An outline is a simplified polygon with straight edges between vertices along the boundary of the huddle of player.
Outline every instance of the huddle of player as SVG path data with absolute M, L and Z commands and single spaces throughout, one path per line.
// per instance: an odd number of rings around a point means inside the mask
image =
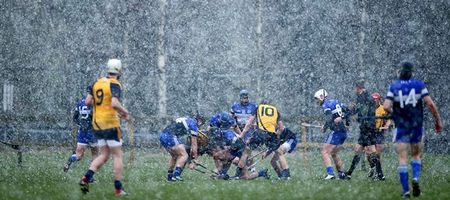
M 336 99 L 329 98 L 326 89 L 320 89 L 314 93 L 315 102 L 322 107 L 326 119 L 321 131 L 326 134 L 321 153 L 326 170 L 325 180 L 339 179 L 350 180 L 353 171 L 364 153 L 371 167 L 368 176 L 375 180 L 385 180 L 381 164 L 385 130 L 389 127 L 391 118 L 396 126 L 394 141 L 399 157 L 399 163 L 398 172 L 402 189 L 401 196 L 406 198 L 410 197 L 407 162 L 409 149 L 411 149 L 412 159 L 411 163 L 413 179 L 412 184 L 412 196 L 420 196 L 421 192 L 419 185 L 421 169 L 421 147 L 423 143 L 423 103 L 428 106 L 435 120 L 435 126 L 436 132 L 440 132 L 443 126 L 438 111 L 423 82 L 412 77 L 413 65 L 410 61 L 403 61 L 398 66 L 398 78 L 389 87 L 384 104 L 379 93 L 369 93 L 365 87 L 365 81 L 355 81 L 356 101 L 349 106 Z M 175 124 L 180 132 L 166 128 L 161 135 L 160 141 L 171 155 L 167 177 L 169 181 L 182 181 L 181 172 L 187 161 L 191 159 L 191 168 L 195 168 L 198 155 L 197 149 L 204 149 L 199 153 L 207 153 L 213 157 L 217 171 L 216 177 L 223 179 L 230 178 L 227 173 L 232 163 L 236 164 L 236 173 L 233 178 L 250 180 L 259 177 L 268 177 L 267 168 L 255 173 L 248 169 L 253 167 L 252 160 L 252 151 L 263 145 L 267 148 L 262 154 L 262 159 L 273 153 L 271 164 L 280 179 L 290 179 L 290 173 L 285 154 L 294 150 L 298 141 L 295 133 L 284 127 L 277 108 L 266 99 L 258 105 L 248 102 L 248 92 L 244 89 L 240 93 L 240 102 L 233 104 L 230 113 L 218 113 L 211 117 L 208 128 L 201 136 L 204 143 L 199 147 L 197 141 L 199 131 L 198 126 L 204 121 L 196 119 L 179 118 Z M 347 137 L 347 133 L 352 114 L 356 117 L 359 127 L 359 134 L 358 141 L 354 148 L 355 154 L 348 170 L 344 170 L 342 160 L 338 154 Z M 178 141 L 178 136 L 189 134 L 192 142 L 187 152 L 182 142 Z M 332 164 L 333 159 L 338 174 L 336 177 Z

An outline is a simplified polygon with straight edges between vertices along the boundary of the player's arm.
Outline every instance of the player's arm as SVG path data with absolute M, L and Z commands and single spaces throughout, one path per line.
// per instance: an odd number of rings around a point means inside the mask
M 278 137 L 282 135 L 280 134 L 284 131 L 284 127 L 283 123 L 280 118 L 280 114 L 278 114 L 277 124 L 278 130 L 277 128 L 276 134 Z
M 123 107 L 120 101 L 121 93 L 121 89 L 120 85 L 115 83 L 111 83 L 110 85 L 112 97 L 111 102 L 111 106 L 118 112 L 120 117 L 126 120 L 130 119 L 129 118 L 127 109 L 124 108 L 126 107 Z
M 327 109 L 324 111 L 325 115 L 325 123 L 322 129 L 322 132 L 325 132 L 329 127 L 330 129 L 333 122 L 334 124 L 334 121 L 332 113 L 330 109 Z
M 72 118 L 73 116 L 73 122 L 78 125 L 80 125 L 79 114 L 79 112 L 78 107 L 74 109 L 74 112 Z
M 249 117 L 249 119 L 246 124 L 239 137 L 242 138 L 243 138 L 245 133 L 248 132 L 248 131 L 254 122 L 255 118 L 255 116 L 253 115 Z
M 440 115 L 438 111 L 437 107 L 432 99 L 429 95 L 428 95 L 423 98 L 426 104 L 430 110 L 435 120 L 435 126 L 436 132 L 441 132 L 443 127 Z
M 86 105 L 91 106 L 93 106 L 94 103 L 94 99 L 92 93 L 93 95 L 92 90 L 92 86 L 88 86 L 87 89 L 87 95 L 85 101 Z

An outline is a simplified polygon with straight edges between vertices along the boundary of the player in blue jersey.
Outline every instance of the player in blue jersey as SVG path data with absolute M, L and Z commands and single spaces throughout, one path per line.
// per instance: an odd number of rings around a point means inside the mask
M 376 106 L 377 106 L 375 101 L 365 87 L 365 80 L 359 80 L 355 82 L 356 102 L 352 109 L 353 114 L 357 115 L 357 120 L 359 123 L 359 129 L 360 131 L 358 141 L 354 148 L 355 154 L 352 160 L 351 165 L 349 169 L 346 174 L 349 179 L 360 160 L 362 155 L 364 155 L 364 151 L 368 154 L 367 159 L 371 168 L 368 176 L 374 180 L 384 180 L 385 178 L 383 174 L 382 167 L 380 161 L 380 155 L 377 153 L 375 145 L 376 145 L 376 129 L 375 118 Z
M 240 130 L 236 123 L 235 119 L 228 113 L 222 112 L 223 113 L 218 113 L 212 116 L 210 120 L 210 134 L 213 135 L 209 138 L 212 140 L 211 145 L 215 146 L 213 153 L 217 169 L 219 170 L 220 176 L 224 177 L 228 177 L 227 172 L 231 164 L 231 160 L 235 164 L 239 162 L 240 158 L 243 154 L 245 146 L 244 142 L 240 136 L 243 135 Z M 241 170 L 243 176 L 239 176 L 241 179 L 250 180 L 260 177 L 265 177 L 267 174 L 267 170 L 262 170 L 259 172 L 248 172 L 247 168 L 243 169 L 245 170 Z
M 421 163 L 421 156 L 423 141 L 423 104 L 425 103 L 431 111 L 435 121 L 435 128 L 436 132 L 441 132 L 443 127 L 437 107 L 431 98 L 424 82 L 416 79 L 412 78 L 413 70 L 413 63 L 406 61 L 402 61 L 399 66 L 398 77 L 400 79 L 394 81 L 389 87 L 386 99 L 383 105 L 385 110 L 392 114 L 395 124 L 397 128 L 395 137 L 396 149 L 398 154 L 399 162 L 398 171 L 401 185 L 403 190 L 402 197 L 406 198 L 410 197 L 410 193 L 408 179 L 408 169 L 407 165 L 408 159 L 408 153 L 411 152 L 412 156 L 411 166 L 412 168 L 412 193 L 415 197 L 420 196 L 421 192 L 419 186 L 420 174 L 422 166 Z
M 290 172 L 288 163 L 284 154 L 291 153 L 295 150 L 298 143 L 298 138 L 297 140 L 296 134 L 289 129 L 288 128 L 284 128 L 279 137 L 281 146 L 275 151 L 273 156 L 271 160 L 271 164 L 278 176 L 281 180 L 289 180 L 290 178 Z
M 245 90 L 241 90 L 239 94 L 240 100 L 239 102 L 234 102 L 232 106 L 230 111 L 235 119 L 236 119 L 237 124 L 242 131 L 251 116 L 255 115 L 256 110 L 257 106 L 255 103 L 249 102 L 249 95 L 248 91 L 244 89 Z M 251 135 L 254 131 L 254 127 L 251 127 L 250 131 L 248 131 L 246 135 L 243 136 L 244 141 L 248 141 Z
M 171 156 L 169 163 L 167 181 L 183 181 L 181 174 L 188 159 L 190 154 L 192 159 L 196 159 L 198 154 L 197 137 L 199 131 L 198 127 L 202 122 L 199 120 L 188 117 L 181 117 L 183 118 L 178 118 L 172 123 L 166 127 L 160 134 L 160 144 L 168 151 Z M 186 140 L 190 135 L 190 144 L 191 146 L 189 155 L 187 151 L 184 144 L 188 142 L 182 140 Z
M 331 155 L 335 164 L 340 179 L 347 179 L 347 178 L 343 170 L 343 164 L 341 159 L 338 155 L 341 146 L 347 138 L 347 130 L 349 125 L 348 112 L 348 108 L 344 104 L 339 101 L 335 99 L 327 99 L 328 94 L 326 90 L 322 89 L 315 92 L 314 97 L 317 104 L 321 106 L 325 115 L 325 123 L 321 129 L 324 134 L 329 128 L 330 131 L 325 139 L 321 153 L 324 164 L 326 167 L 327 175 L 324 180 L 330 180 L 336 178 L 332 165 L 331 160 L 329 156 Z
M 87 105 L 86 106 L 85 97 L 83 97 L 77 104 L 74 110 L 73 115 L 73 122 L 79 127 L 77 133 L 77 146 L 75 154 L 71 155 L 67 162 L 64 166 L 63 170 L 66 172 L 68 171 L 72 164 L 82 159 L 87 148 L 91 149 L 92 160 L 96 158 L 98 154 L 97 141 L 93 135 L 92 124 L 92 107 Z M 89 181 L 93 182 L 93 178 Z

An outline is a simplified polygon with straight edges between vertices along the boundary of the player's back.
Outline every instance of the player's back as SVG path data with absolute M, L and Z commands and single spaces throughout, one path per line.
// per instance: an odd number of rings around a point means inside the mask
M 423 97 L 429 95 L 424 83 L 422 81 L 414 79 L 407 80 L 397 80 L 392 83 L 387 94 L 387 98 L 393 101 L 393 110 L 394 120 L 397 127 L 404 128 L 413 128 L 422 127 L 423 123 Z
M 256 119 L 258 128 L 261 130 L 273 133 L 275 133 L 279 119 L 279 113 L 276 107 L 271 105 L 265 104 L 260 104 L 257 108 Z
M 110 78 L 102 77 L 95 82 L 92 88 L 92 92 L 94 97 L 94 108 L 93 121 L 92 123 L 95 130 L 102 130 L 120 127 L 120 120 L 117 111 L 113 108 L 111 104 L 112 100 L 111 84 L 115 84 L 121 87 L 120 83 L 115 79 Z
M 78 119 L 76 119 L 78 122 L 80 126 L 81 130 L 86 131 L 92 129 L 92 107 L 87 105 L 86 104 L 84 97 L 82 100 L 81 100 L 77 103 L 76 112 L 78 112 Z

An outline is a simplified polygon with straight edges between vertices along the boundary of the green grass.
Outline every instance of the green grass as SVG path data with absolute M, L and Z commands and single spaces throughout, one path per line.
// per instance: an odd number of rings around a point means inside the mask
M 164 151 L 148 152 L 138 151 L 137 159 L 132 164 L 128 163 L 128 154 L 125 154 L 125 170 L 123 182 L 125 189 L 130 195 L 123 199 L 399 199 L 401 188 L 398 181 L 397 168 L 397 158 L 395 153 L 386 153 L 384 167 L 387 180 L 383 182 L 375 182 L 365 178 L 366 172 L 359 170 L 355 171 L 351 181 L 324 181 L 325 170 L 320 159 L 320 151 L 311 151 L 304 154 L 299 151 L 288 155 L 292 178 L 290 181 L 280 181 L 273 178 L 269 180 L 261 179 L 250 181 L 236 180 L 232 181 L 212 180 L 203 174 L 186 169 L 183 173 L 184 182 L 166 182 L 166 167 L 169 156 Z M 0 174 L 0 199 L 110 199 L 115 198 L 113 194 L 113 174 L 110 160 L 96 175 L 98 182 L 90 185 L 91 192 L 83 196 L 79 190 L 78 181 L 87 169 L 90 156 L 86 157 L 67 173 L 62 172 L 62 167 L 70 153 L 66 150 L 29 151 L 24 153 L 24 166 L 19 168 L 16 164 L 16 153 L 8 150 L 1 151 Z M 449 173 L 450 159 L 448 155 L 441 155 L 425 154 L 421 182 L 423 194 L 419 199 L 450 199 L 450 177 Z M 353 153 L 345 151 L 342 156 L 347 169 Z M 210 157 L 201 157 L 202 162 L 212 167 L 212 161 Z M 269 167 L 268 160 L 261 163 L 258 167 Z M 234 167 L 231 167 L 230 174 L 234 174 Z

